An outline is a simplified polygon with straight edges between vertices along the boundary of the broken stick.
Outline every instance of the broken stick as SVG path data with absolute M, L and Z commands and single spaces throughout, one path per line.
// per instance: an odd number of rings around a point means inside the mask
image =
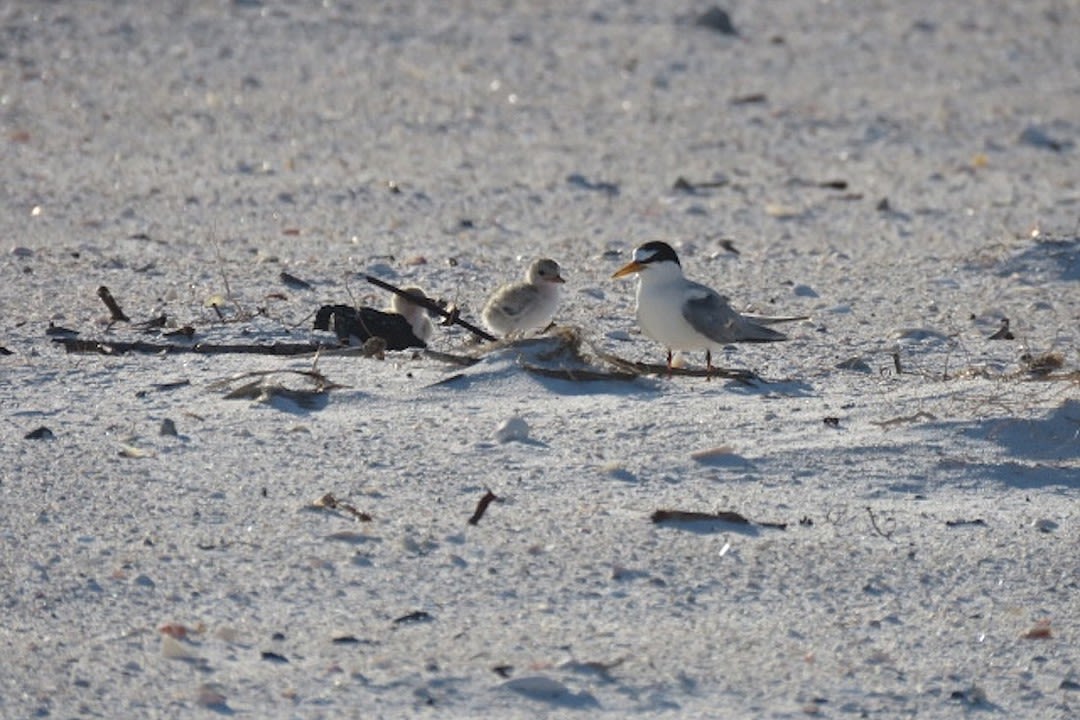
M 106 286 L 100 286 L 97 291 L 97 295 L 99 296 L 110 312 L 112 322 L 130 322 L 130 318 L 124 313 Z
M 498 498 L 489 488 L 485 494 L 480 500 L 472 517 L 468 520 L 468 524 L 473 525 L 477 525 L 485 513 L 489 505 Z

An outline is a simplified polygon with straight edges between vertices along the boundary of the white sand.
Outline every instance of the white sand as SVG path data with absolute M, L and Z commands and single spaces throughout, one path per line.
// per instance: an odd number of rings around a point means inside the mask
M 3 245 L 0 471 L 0 717 L 568 717 L 949 717 L 1072 718 L 1080 714 L 1080 287 L 1077 10 L 1070 2 L 786 2 L 729 5 L 739 38 L 692 26 L 703 5 L 632 3 L 177 3 L 157 14 L 138 3 L 10 3 L 0 7 L 0 235 Z M 722 289 L 740 309 L 810 315 L 784 344 L 738 348 L 717 361 L 760 373 L 759 386 L 684 377 L 581 383 L 526 374 L 514 349 L 497 351 L 467 370 L 403 352 L 385 360 L 322 356 L 317 368 L 341 387 L 313 407 L 227 398 L 216 382 L 253 370 L 310 370 L 311 357 L 67 354 L 44 333 L 51 321 L 91 339 L 161 341 L 124 322 L 110 328 L 96 288 L 105 284 L 136 323 L 166 313 L 171 328 L 191 324 L 205 343 L 329 340 L 308 328 L 319 304 L 388 301 L 357 275 L 367 270 L 455 302 L 475 321 L 486 294 L 539 254 L 557 258 L 569 279 L 558 319 L 603 351 L 657 363 L 663 351 L 633 328 L 633 284 L 609 279 L 635 244 L 660 237 L 677 246 L 689 276 Z M 786 529 L 718 523 L 653 525 L 656 509 L 736 512 Z M 1021 356 L 1058 353 L 1058 380 L 1032 381 Z M 371 522 L 308 506 L 327 493 L 373 517 Z M 514 417 L 528 424 L 527 438 L 500 443 L 495 429 Z M 437 335 L 433 348 L 458 353 L 468 335 L 457 328 Z M 466 523 L 487 488 L 500 497 L 475 527 Z M 284 269 L 315 287 L 294 291 L 277 278 Z M 1007 316 L 1016 340 L 987 340 Z M 723 185 L 677 192 L 676 178 Z M 179 436 L 159 435 L 163 419 L 173 420 Z M 54 439 L 23 439 L 43 425 Z M 207 302 L 224 299 L 222 323 Z M 836 368 L 857 357 L 864 371 Z

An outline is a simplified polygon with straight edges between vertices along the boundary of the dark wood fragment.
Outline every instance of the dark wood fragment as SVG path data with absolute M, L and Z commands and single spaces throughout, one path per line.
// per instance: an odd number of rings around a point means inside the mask
M 98 295 L 110 312 L 111 320 L 115 322 L 130 322 L 130 318 L 125 314 L 116 301 L 109 290 L 106 286 L 100 286 L 97 291 Z
M 489 505 L 494 501 L 498 499 L 496 495 L 489 489 L 479 501 L 473 514 L 468 521 L 468 524 L 476 526 L 485 513 Z

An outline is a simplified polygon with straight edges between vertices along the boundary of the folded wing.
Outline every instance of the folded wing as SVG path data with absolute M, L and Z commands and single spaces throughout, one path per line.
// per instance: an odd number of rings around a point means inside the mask
M 757 342 L 770 342 L 786 340 L 786 335 L 749 320 L 731 308 L 727 299 L 709 288 L 696 284 L 687 294 L 683 307 L 683 316 L 694 329 L 716 343 Z

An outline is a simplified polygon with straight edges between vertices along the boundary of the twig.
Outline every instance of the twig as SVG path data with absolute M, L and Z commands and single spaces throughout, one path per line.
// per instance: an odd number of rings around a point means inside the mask
M 468 520 L 468 524 L 476 526 L 485 513 L 489 505 L 494 501 L 498 500 L 497 496 L 489 489 L 479 501 L 472 517 Z
M 313 507 L 320 508 L 325 508 L 331 510 L 341 510 L 351 515 L 357 520 L 361 522 L 369 522 L 373 520 L 372 516 L 367 513 L 360 511 L 350 504 L 340 501 L 332 493 L 327 493 L 312 504 Z
M 876 517 L 872 511 L 871 507 L 867 506 L 866 509 L 869 515 L 873 529 L 877 534 L 893 543 L 892 532 L 886 533 L 878 525 Z
M 259 354 L 279 356 L 287 356 L 308 354 L 320 351 L 334 350 L 337 346 L 320 343 L 275 343 L 271 345 L 255 344 L 219 344 L 201 343 L 193 344 L 136 342 L 107 342 L 58 337 L 53 338 L 53 342 L 62 343 L 68 353 L 93 353 L 105 355 L 116 355 L 132 352 L 155 353 L 234 354 Z
M 430 298 L 421 298 L 406 292 L 395 286 L 371 275 L 364 275 L 365 280 L 381 288 L 403 297 L 415 304 L 420 305 L 432 312 L 448 320 L 453 324 L 457 324 L 484 340 L 490 342 L 498 341 L 496 337 L 476 326 L 460 318 L 456 311 L 448 311 Z
M 130 322 L 130 318 L 124 313 L 106 286 L 100 286 L 97 291 L 97 295 L 99 296 L 110 312 L 112 322 Z
M 919 420 L 936 421 L 937 417 L 931 413 L 926 411 L 920 411 L 912 415 L 896 417 L 882 421 L 875 421 L 871 420 L 870 424 L 876 425 L 880 427 L 885 428 L 906 423 L 918 422 Z

